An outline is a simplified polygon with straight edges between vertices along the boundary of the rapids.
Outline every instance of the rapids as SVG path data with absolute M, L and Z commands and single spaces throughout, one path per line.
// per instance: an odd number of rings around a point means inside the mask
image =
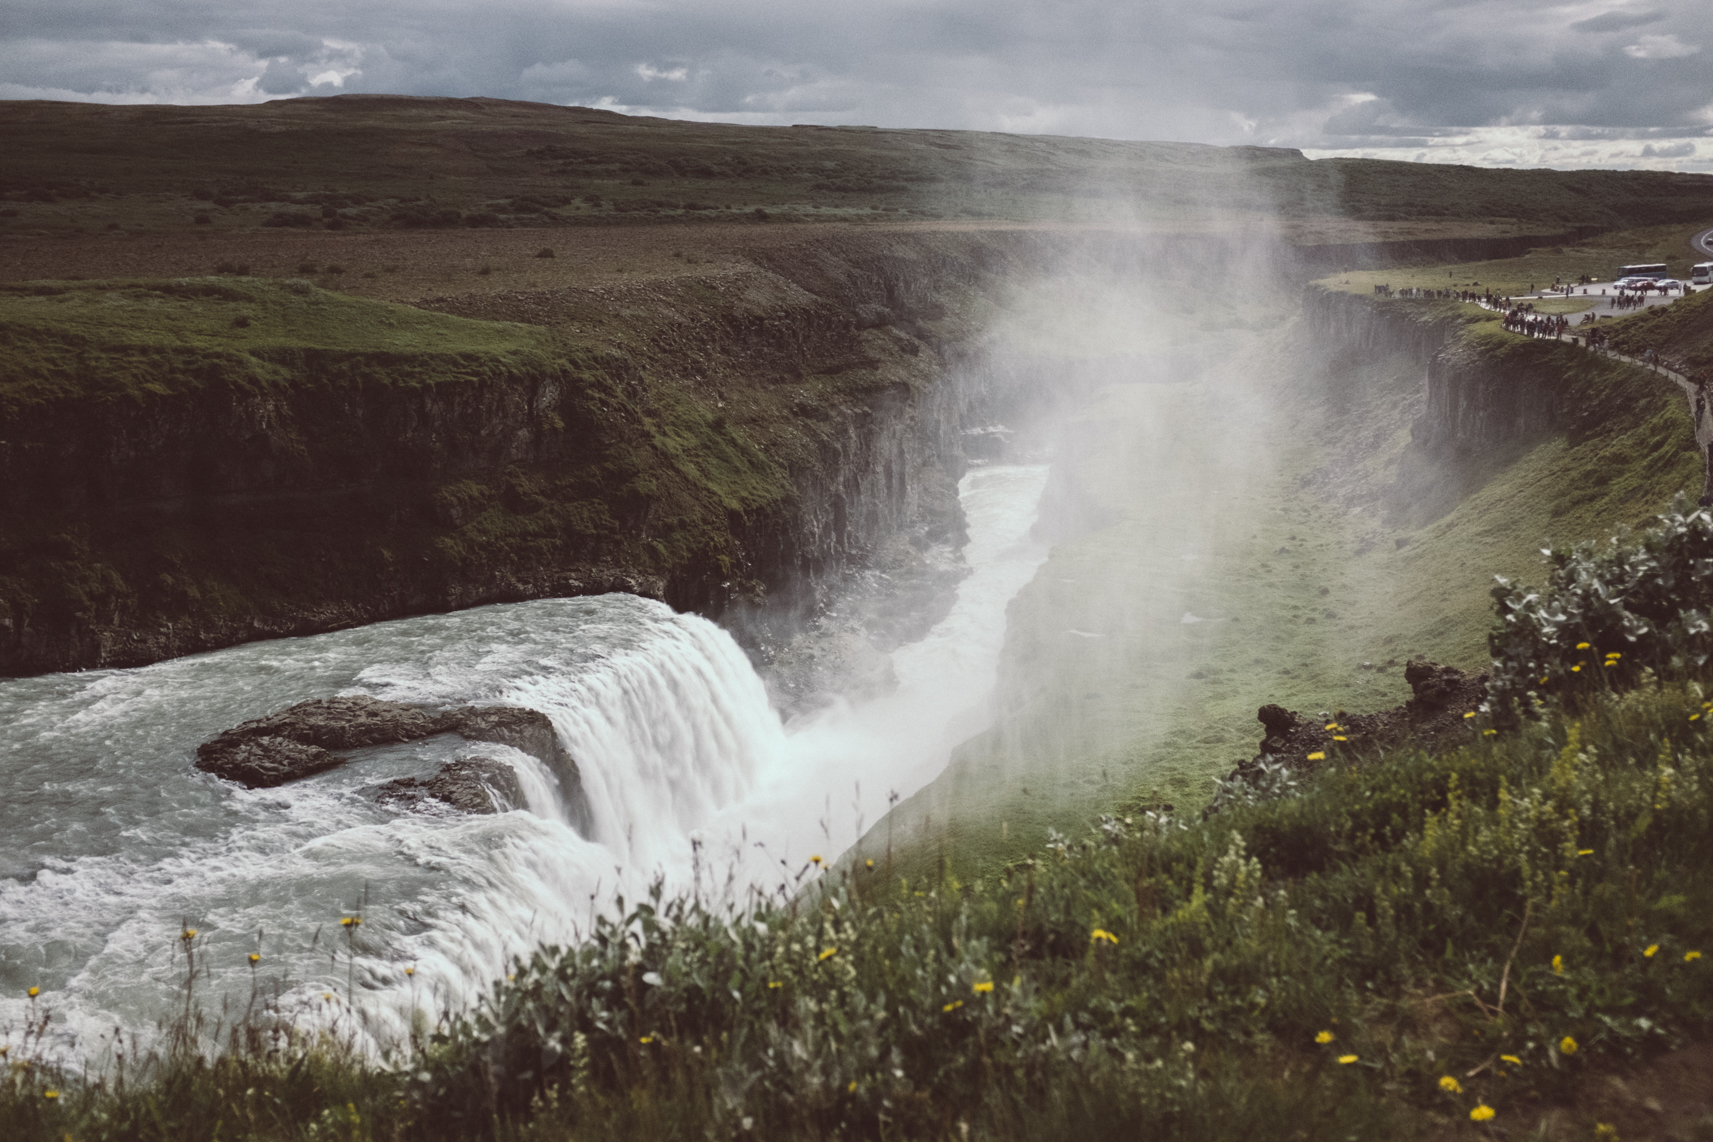
M 971 535 L 965 554 L 972 569 L 950 614 L 923 640 L 895 652 L 896 693 L 783 724 L 742 650 L 715 624 L 630 595 L 542 600 L 390 622 L 312 637 L 261 642 L 137 668 L 0 681 L 0 1043 L 34 1011 L 46 1010 L 68 1055 L 90 1059 L 116 1027 L 143 1036 L 185 1001 L 181 929 L 196 928 L 197 994 L 210 1012 L 264 993 L 298 1021 L 340 1020 L 354 999 L 362 1034 L 383 1045 L 404 1035 L 412 1010 L 463 1009 L 534 945 L 574 941 L 617 891 L 633 896 L 661 877 L 670 891 L 713 891 L 739 902 L 746 893 L 795 890 L 812 855 L 836 858 L 885 812 L 889 795 L 907 796 L 938 774 L 956 742 L 986 724 L 1008 600 L 1030 579 L 1046 552 L 1027 538 L 1046 475 L 1042 465 L 976 468 L 959 485 Z M 546 712 L 577 765 L 594 824 L 586 838 L 566 824 L 559 774 L 516 750 L 449 737 L 355 751 L 349 765 L 281 788 L 246 791 L 192 769 L 195 746 L 221 730 L 308 698 L 355 693 L 433 706 L 515 704 Z M 487 817 L 405 811 L 375 803 L 374 788 L 394 776 L 425 776 L 453 757 L 481 755 L 516 767 L 530 808 Z

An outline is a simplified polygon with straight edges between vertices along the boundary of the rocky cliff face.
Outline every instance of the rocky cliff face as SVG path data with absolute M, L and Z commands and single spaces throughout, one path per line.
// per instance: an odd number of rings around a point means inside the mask
M 827 585 L 900 536 L 921 545 L 957 539 L 962 527 L 955 489 L 964 427 L 1000 413 L 1009 396 L 982 367 L 982 316 L 1032 253 L 1000 236 L 828 243 L 665 283 L 432 300 L 427 309 L 544 326 L 567 338 L 565 356 L 420 386 L 351 381 L 346 357 L 306 352 L 288 362 L 276 386 L 212 383 L 119 399 L 51 401 L 0 416 L 0 665 L 5 674 L 136 664 L 248 640 L 333 629 L 386 618 L 502 601 L 618 590 L 650 595 L 723 620 L 743 637 L 811 615 Z

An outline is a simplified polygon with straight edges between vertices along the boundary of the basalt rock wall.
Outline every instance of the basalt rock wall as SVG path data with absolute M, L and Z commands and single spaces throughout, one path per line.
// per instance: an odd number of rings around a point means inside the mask
M 876 241 L 855 236 L 664 283 L 430 299 L 424 309 L 580 331 L 563 358 L 445 384 L 342 383 L 337 362 L 306 352 L 279 385 L 210 384 L 122 400 L 66 400 L 8 413 L 0 425 L 0 674 L 137 664 L 260 638 L 302 634 L 486 603 L 619 590 L 648 595 L 716 617 L 749 641 L 813 615 L 830 583 L 899 538 L 923 545 L 960 539 L 963 524 L 956 497 L 964 429 L 1004 415 L 1023 377 L 987 370 L 984 329 L 998 297 L 1043 256 L 1034 239 L 979 235 Z

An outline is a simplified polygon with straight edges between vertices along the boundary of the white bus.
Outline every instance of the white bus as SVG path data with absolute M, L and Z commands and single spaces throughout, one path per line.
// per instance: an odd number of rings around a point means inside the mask
M 1668 266 L 1664 263 L 1626 265 L 1622 267 L 1616 280 L 1655 280 L 1669 277 Z
M 1713 284 L 1713 262 L 1696 264 L 1692 269 L 1692 284 L 1697 285 Z

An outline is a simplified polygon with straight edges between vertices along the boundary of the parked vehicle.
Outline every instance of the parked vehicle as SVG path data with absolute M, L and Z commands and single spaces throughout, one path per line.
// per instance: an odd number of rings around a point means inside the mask
M 1713 262 L 1696 264 L 1693 268 L 1691 280 L 1692 284 L 1699 285 L 1713 284 Z

